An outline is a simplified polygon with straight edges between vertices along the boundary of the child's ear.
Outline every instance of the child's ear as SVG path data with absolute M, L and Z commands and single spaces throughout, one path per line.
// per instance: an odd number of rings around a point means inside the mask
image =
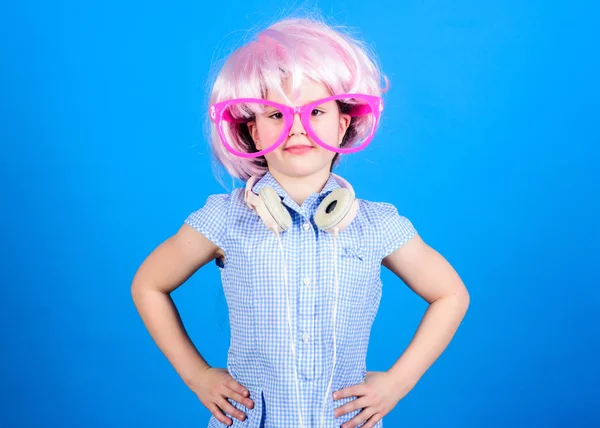
M 340 145 L 351 122 L 351 115 L 347 114 L 340 113 L 339 126 L 339 140 L 338 145 Z
M 259 147 L 258 134 L 255 120 L 250 122 L 247 122 L 247 126 L 251 137 L 256 147 L 260 150 Z

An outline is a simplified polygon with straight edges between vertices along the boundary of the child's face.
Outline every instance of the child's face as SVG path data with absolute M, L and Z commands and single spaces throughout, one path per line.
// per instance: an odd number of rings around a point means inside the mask
M 325 149 L 314 142 L 307 134 L 298 114 L 295 114 L 293 124 L 289 134 L 279 147 L 265 156 L 270 170 L 274 169 L 287 176 L 307 176 L 325 169 L 329 171 L 335 152 Z M 339 147 L 350 123 L 350 115 L 340 113 L 337 102 L 333 100 L 323 104 L 311 112 L 311 125 L 315 133 L 326 143 L 334 147 Z M 277 141 L 284 126 L 284 121 L 281 114 L 274 108 L 269 107 L 265 112 L 257 115 L 255 121 L 247 123 L 249 130 L 257 149 L 264 150 Z M 306 79 L 300 88 L 296 99 L 291 99 L 292 91 L 288 80 L 284 80 L 283 87 L 285 94 L 298 106 L 305 105 L 312 101 L 328 97 L 331 93 L 324 84 Z M 287 100 L 275 92 L 266 94 L 268 100 L 283 104 L 288 104 Z

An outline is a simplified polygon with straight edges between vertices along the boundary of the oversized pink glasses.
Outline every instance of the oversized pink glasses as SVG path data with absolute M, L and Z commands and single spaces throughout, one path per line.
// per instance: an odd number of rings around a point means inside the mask
M 377 96 L 362 94 L 340 94 L 314 101 L 302 106 L 293 107 L 264 99 L 250 98 L 242 98 L 223 101 L 210 106 L 210 117 L 215 124 L 220 138 L 227 150 L 237 156 L 245 158 L 255 158 L 273 151 L 288 137 L 294 121 L 294 115 L 298 112 L 302 124 L 308 135 L 316 144 L 328 150 L 344 154 L 356 152 L 363 149 L 371 142 L 380 119 L 380 115 L 383 108 L 383 99 Z M 347 135 L 347 143 L 344 148 L 329 144 L 323 140 L 323 129 L 318 124 L 321 116 L 331 110 L 331 104 L 327 105 L 330 101 L 336 101 L 338 106 L 342 106 L 340 114 L 350 114 L 352 129 L 351 135 Z M 244 151 L 244 147 L 248 147 L 248 142 L 240 139 L 240 125 L 256 120 L 258 114 L 264 115 L 278 127 L 276 132 L 280 132 L 275 142 L 262 150 L 253 152 Z M 251 138 L 247 132 L 245 139 Z

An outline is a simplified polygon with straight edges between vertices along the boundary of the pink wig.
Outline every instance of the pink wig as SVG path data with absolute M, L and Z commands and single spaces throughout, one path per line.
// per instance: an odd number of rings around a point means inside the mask
M 267 91 L 276 91 L 286 99 L 282 86 L 282 78 L 291 77 L 293 92 L 298 90 L 304 77 L 325 84 L 334 95 L 342 93 L 360 93 L 381 96 L 382 90 L 380 86 L 382 75 L 373 58 L 368 55 L 362 43 L 332 28 L 319 20 L 302 18 L 281 20 L 258 34 L 256 40 L 241 47 L 232 53 L 221 69 L 212 88 L 209 101 L 210 104 L 230 99 L 247 97 L 258 98 L 266 98 Z M 232 176 L 245 181 L 252 175 L 262 176 L 267 170 L 267 165 L 264 157 L 248 159 L 238 157 L 228 152 L 220 140 L 215 126 L 211 121 L 210 128 L 210 141 L 212 150 L 217 160 Z M 234 136 L 237 146 L 253 150 L 253 143 L 241 135 Z M 356 134 L 354 127 L 361 126 L 360 122 L 352 121 L 341 146 L 352 143 L 345 138 Z M 332 164 L 332 168 L 340 161 L 337 154 Z

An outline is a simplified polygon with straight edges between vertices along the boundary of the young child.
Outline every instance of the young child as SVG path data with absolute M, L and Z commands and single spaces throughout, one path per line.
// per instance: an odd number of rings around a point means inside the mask
M 360 151 L 371 142 L 383 109 L 379 69 L 360 43 L 315 19 L 286 19 L 261 32 L 256 40 L 236 50 L 223 66 L 213 86 L 208 112 L 212 122 L 211 145 L 216 157 L 231 175 L 247 182 L 244 188 L 209 196 L 204 206 L 187 217 L 179 231 L 154 250 L 140 267 L 132 283 L 133 300 L 149 332 L 182 378 L 212 414 L 208 426 L 271 427 L 383 427 L 383 418 L 412 387 L 447 346 L 467 310 L 470 296 L 450 263 L 421 239 L 412 223 L 391 204 L 357 199 L 349 182 L 331 172 L 339 161 L 339 155 Z M 231 338 L 226 369 L 210 367 L 190 341 L 168 294 L 211 260 L 217 260 L 229 311 Z M 367 372 L 365 363 L 371 327 L 383 292 L 379 273 L 383 264 L 430 304 L 409 347 L 387 372 Z

